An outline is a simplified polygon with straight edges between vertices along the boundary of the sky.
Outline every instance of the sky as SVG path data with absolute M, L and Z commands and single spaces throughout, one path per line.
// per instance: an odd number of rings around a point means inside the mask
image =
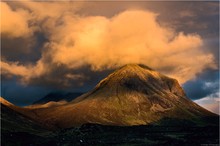
M 169 1 L 153 2 L 141 1 L 137 2 L 127 1 L 107 1 L 86 2 L 80 1 L 39 2 L 27 0 L 29 1 L 1 1 L 1 96 L 13 103 L 20 106 L 28 105 L 48 94 L 48 93 L 57 91 L 64 92 L 86 92 L 92 89 L 98 82 L 116 69 L 128 63 L 135 63 L 144 64 L 166 75 L 177 79 L 184 89 L 188 97 L 200 105 L 215 113 L 219 113 L 219 6 L 219 2 L 185 2 Z

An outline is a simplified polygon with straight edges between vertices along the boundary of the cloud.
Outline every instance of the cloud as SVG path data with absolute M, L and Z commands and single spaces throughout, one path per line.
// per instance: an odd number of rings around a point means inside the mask
M 220 103 L 219 92 L 215 92 L 217 93 L 214 93 L 206 97 L 196 100 L 193 101 L 195 102 L 201 106 L 217 114 L 220 114 L 219 107 Z
M 180 17 L 195 17 L 197 15 L 193 14 L 195 13 L 189 10 L 184 10 L 179 13 Z
M 27 37 L 33 34 L 33 29 L 29 24 L 30 16 L 28 11 L 23 9 L 19 9 L 13 10 L 12 9 L 7 3 L 3 2 L 1 2 L 1 34 L 5 35 L 12 38 L 23 37 Z
M 4 74 L 11 73 L 8 75 L 12 74 L 11 75 L 19 76 L 17 77 L 22 77 L 22 82 L 24 83 L 28 83 L 26 82 L 32 78 L 37 77 L 43 74 L 45 74 L 48 68 L 47 68 L 46 64 L 42 63 L 40 59 L 40 62 L 39 60 L 35 66 L 29 65 L 25 65 L 27 66 L 19 64 L 19 62 L 9 62 L 1 61 L 2 74 Z
M 203 42 L 202 38 L 196 33 L 190 34 L 186 34 L 183 32 L 177 32 L 172 28 L 161 26 L 157 19 L 159 14 L 145 10 L 125 10 L 109 18 L 102 16 L 88 16 L 78 15 L 75 8 L 69 7 L 66 4 L 61 6 L 57 3 L 50 4 L 44 3 L 21 3 L 24 7 L 30 11 L 29 15 L 40 29 L 37 30 L 46 35 L 47 40 L 42 51 L 41 57 L 36 63 L 28 64 L 21 64 L 17 62 L 10 62 L 6 60 L 1 61 L 3 74 L 10 74 L 20 77 L 22 82 L 28 84 L 37 79 L 43 79 L 49 82 L 54 82 L 50 75 L 58 75 L 54 72 L 61 68 L 65 71 L 58 72 L 65 78 L 55 79 L 61 83 L 62 81 L 68 85 L 68 81 L 74 80 L 82 77 L 73 72 L 85 66 L 89 66 L 93 72 L 114 69 L 128 63 L 141 63 L 149 66 L 179 80 L 182 83 L 192 79 L 206 68 L 216 68 L 213 55 L 202 51 Z M 27 24 L 27 19 L 20 20 L 20 10 L 13 11 L 9 6 L 5 11 L 13 12 L 13 18 L 19 18 L 22 25 Z M 4 27 L 8 28 L 8 32 L 13 32 L 13 28 L 9 27 L 11 23 Z M 22 31 L 13 35 L 18 37 L 26 31 Z M 41 10 L 47 7 L 50 7 L 47 12 Z M 32 28 L 24 27 L 27 29 L 31 32 Z M 23 9 L 21 14 L 26 13 Z

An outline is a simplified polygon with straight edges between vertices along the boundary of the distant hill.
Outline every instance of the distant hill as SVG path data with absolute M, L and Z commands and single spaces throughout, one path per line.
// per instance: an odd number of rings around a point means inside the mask
M 33 105 L 40 104 L 45 104 L 52 101 L 55 102 L 65 101 L 69 102 L 76 98 L 77 97 L 83 94 L 84 93 L 78 92 L 72 92 L 66 93 L 56 92 L 52 92 L 48 94 L 39 100 L 35 101 L 33 104 Z

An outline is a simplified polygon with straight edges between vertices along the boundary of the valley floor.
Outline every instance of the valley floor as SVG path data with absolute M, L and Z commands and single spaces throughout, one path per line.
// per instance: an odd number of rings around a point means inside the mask
M 163 145 L 164 146 L 188 145 L 197 146 L 219 146 L 219 126 L 197 127 L 189 127 L 191 126 L 184 127 L 180 126 L 176 127 L 168 126 L 137 126 L 127 127 L 107 126 L 92 124 L 87 124 L 80 127 L 67 129 L 53 132 L 47 132 L 39 134 L 31 134 L 27 132 L 10 132 L 6 130 L 2 131 L 1 136 L 1 142 L 2 146 L 11 146 L 9 145 L 18 146 L 67 146 L 147 146 L 145 145 L 159 146 Z

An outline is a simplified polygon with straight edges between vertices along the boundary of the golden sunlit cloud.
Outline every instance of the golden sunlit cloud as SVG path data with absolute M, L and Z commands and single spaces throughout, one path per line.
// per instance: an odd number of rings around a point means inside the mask
M 72 70 L 79 68 L 85 65 L 90 65 L 93 71 L 109 69 L 113 69 L 129 63 L 139 63 L 147 65 L 168 75 L 177 79 L 182 83 L 192 79 L 205 68 L 216 68 L 212 54 L 208 54 L 202 51 L 203 39 L 197 34 L 184 34 L 184 32 L 176 32 L 174 29 L 162 26 L 158 23 L 157 18 L 158 14 L 145 10 L 126 10 L 110 18 L 102 16 L 81 16 L 73 13 L 72 9 L 63 9 L 66 7 L 60 7 L 56 9 L 51 6 L 49 13 L 39 13 L 40 5 L 42 8 L 43 2 L 39 5 L 24 5 L 33 11 L 30 15 L 34 21 L 38 21 L 41 22 L 41 31 L 46 34 L 48 41 L 45 45 L 45 49 L 42 53 L 42 58 L 34 65 L 24 66 L 26 65 L 18 65 L 17 63 L 2 61 L 2 66 L 3 74 L 12 74 L 21 77 L 27 84 L 32 78 L 36 78 L 49 72 L 48 66 L 59 65 L 63 65 Z M 10 34 L 15 37 L 33 30 L 26 26 L 27 20 L 21 19 L 23 15 L 23 11 L 13 11 L 13 18 L 19 19 L 19 24 L 24 29 L 23 31 Z M 7 28 L 7 32 L 13 31 L 11 25 L 14 23 L 2 23 L 2 27 Z M 6 11 L 5 16 L 8 15 L 9 7 L 5 8 L 1 11 Z M 47 15 L 48 19 L 43 19 Z M 61 12 L 65 11 L 65 15 Z M 51 58 L 49 62 L 47 58 Z
M 26 37 L 31 35 L 33 31 L 32 28 L 29 27 L 28 22 L 30 18 L 30 16 L 27 10 L 22 9 L 18 9 L 14 11 L 10 8 L 10 6 L 3 2 L 1 2 L 1 33 L 8 36 L 9 37 Z

